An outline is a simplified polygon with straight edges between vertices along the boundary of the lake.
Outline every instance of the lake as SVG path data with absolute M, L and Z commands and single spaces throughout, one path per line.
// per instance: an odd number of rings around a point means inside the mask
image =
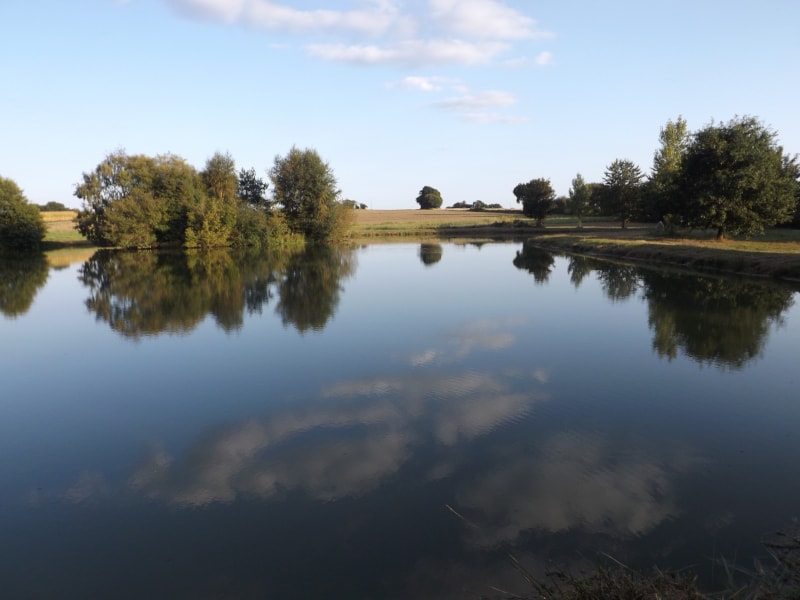
M 37 259 L 0 264 L 0 596 L 8 598 L 467 598 L 530 590 L 513 560 L 539 578 L 551 566 L 576 572 L 613 559 L 637 569 L 691 567 L 712 590 L 726 586 L 721 560 L 750 568 L 765 536 L 797 527 L 800 510 L 800 315 L 797 286 L 667 271 L 544 252 L 527 243 L 401 243 L 303 252 L 292 256 L 261 253 L 97 253 L 89 260 L 56 269 Z

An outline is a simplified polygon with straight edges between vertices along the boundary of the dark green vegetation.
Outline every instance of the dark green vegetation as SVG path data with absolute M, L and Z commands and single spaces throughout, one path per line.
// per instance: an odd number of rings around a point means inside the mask
M 522 203 L 522 210 L 524 215 L 536 219 L 537 226 L 543 226 L 544 220 L 549 213 L 552 212 L 556 195 L 548 179 L 537 178 L 532 180 L 527 183 L 521 183 L 516 186 L 513 191 L 517 203 Z
M 591 213 L 591 201 L 592 191 L 589 185 L 588 186 L 579 172 L 572 181 L 572 185 L 569 191 L 569 196 L 566 203 L 565 209 L 577 218 L 577 226 L 581 229 L 583 217 Z
M 282 207 L 282 213 L 290 230 L 294 233 L 299 233 L 313 241 L 325 241 L 340 238 L 348 228 L 352 218 L 352 209 L 338 202 L 340 193 L 332 170 L 315 151 L 293 149 L 284 157 L 277 156 L 269 177 L 273 184 L 273 200 Z
M 29 203 L 22 191 L 14 181 L 0 176 L 0 250 L 13 251 L 23 251 L 37 248 L 41 244 L 46 232 L 46 228 L 38 207 Z
M 616 159 L 606 168 L 602 182 L 586 183 L 579 173 L 573 180 L 568 198 L 556 199 L 547 179 L 537 179 L 514 187 L 514 195 L 523 205 L 523 213 L 541 225 L 547 215 L 562 211 L 577 218 L 579 228 L 585 216 L 604 216 L 616 218 L 624 229 L 631 221 L 660 222 L 665 233 L 674 234 L 680 228 L 715 231 L 718 240 L 730 235 L 751 235 L 764 233 L 765 227 L 790 223 L 800 227 L 800 167 L 796 155 L 786 154 L 777 142 L 777 134 L 753 117 L 736 117 L 725 123 L 711 124 L 694 133 L 688 131 L 686 121 L 679 117 L 675 122 L 669 121 L 659 134 L 660 147 L 655 153 L 650 177 L 646 177 L 639 166 L 627 159 Z
M 39 209 L 44 212 L 61 211 L 66 211 L 71 210 L 61 202 L 51 201 L 42 205 L 38 205 Z
M 617 159 L 608 166 L 605 173 L 601 198 L 604 206 L 604 212 L 619 219 L 623 229 L 627 223 L 637 215 L 641 202 L 642 194 L 641 183 L 644 176 L 638 166 L 631 161 Z
M 346 211 L 338 201 L 339 192 L 332 171 L 313 149 L 301 151 L 293 148 L 286 157 L 277 157 L 270 175 L 274 185 L 272 201 L 266 198 L 267 183 L 256 176 L 255 169 L 236 171 L 234 159 L 228 154 L 215 153 L 207 162 L 203 170 L 198 172 L 183 159 L 170 154 L 157 156 L 127 155 L 123 150 L 110 154 L 90 173 L 85 173 L 74 194 L 83 200 L 83 209 L 79 212 L 77 229 L 90 241 L 98 245 L 128 248 L 148 248 L 158 246 L 212 247 L 235 246 L 282 245 L 294 235 L 301 235 L 312 241 L 326 241 L 338 237 L 345 225 Z
M 436 209 L 442 207 L 443 200 L 440 191 L 430 186 L 424 186 L 421 190 L 416 200 L 416 202 L 420 205 L 420 209 Z

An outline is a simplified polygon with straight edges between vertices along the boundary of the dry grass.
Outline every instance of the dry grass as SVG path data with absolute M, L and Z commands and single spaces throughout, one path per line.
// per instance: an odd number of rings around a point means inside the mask
M 519 212 L 502 209 L 482 211 L 470 211 L 466 209 L 452 209 L 410 210 L 355 210 L 356 217 L 353 235 L 359 237 L 410 235 L 425 233 L 435 235 L 439 229 L 446 228 L 486 226 L 497 223 L 509 223 L 520 217 Z
M 43 211 L 40 213 L 45 223 L 49 224 L 51 223 L 74 222 L 77 215 L 77 211 L 68 210 L 66 211 Z
M 76 211 L 43 211 L 41 214 L 47 230 L 44 240 L 45 249 L 80 246 L 89 246 L 89 244 L 80 234 L 75 228 L 77 213 Z

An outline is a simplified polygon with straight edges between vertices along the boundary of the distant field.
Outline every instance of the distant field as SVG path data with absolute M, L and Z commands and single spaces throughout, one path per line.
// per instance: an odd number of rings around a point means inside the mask
M 43 211 L 40 213 L 45 223 L 69 222 L 74 220 L 77 215 L 77 211 L 66 210 L 68 211 Z
M 366 210 L 355 210 L 356 219 L 353 231 L 354 237 L 401 236 L 435 234 L 437 229 L 447 227 L 464 227 L 483 226 L 514 221 L 523 217 L 519 211 L 501 209 L 482 211 L 471 211 L 467 209 L 442 209 L 422 210 L 418 209 L 396 210 Z
M 45 243 L 68 244 L 68 245 L 83 244 L 87 242 L 84 239 L 75 229 L 75 219 L 77 215 L 77 211 L 43 211 L 41 215 L 47 227 L 47 232 L 44 239 Z

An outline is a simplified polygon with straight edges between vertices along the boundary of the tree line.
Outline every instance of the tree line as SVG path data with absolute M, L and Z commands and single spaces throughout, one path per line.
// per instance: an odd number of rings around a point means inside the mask
M 237 170 L 234 160 L 228 153 L 214 153 L 199 172 L 179 156 L 171 154 L 152 156 L 127 154 L 123 149 L 110 153 L 92 171 L 83 173 L 74 193 L 83 203 L 77 217 L 76 229 L 88 240 L 101 247 L 144 248 L 165 246 L 206 247 L 284 245 L 289 241 L 330 242 L 343 235 L 352 219 L 353 201 L 341 201 L 336 179 L 330 166 L 312 149 L 301 150 L 293 147 L 285 156 L 277 156 L 268 174 L 270 183 L 259 177 L 254 168 Z M 0 249 L 22 250 L 39 247 L 46 232 L 39 206 L 31 204 L 14 181 L 0 176 Z M 271 194 L 266 196 L 271 183 Z
M 624 228 L 633 219 L 660 223 L 667 233 L 681 227 L 715 230 L 718 240 L 727 235 L 763 233 L 765 227 L 791 222 L 800 227 L 800 167 L 797 156 L 786 154 L 777 142 L 777 135 L 755 117 L 735 117 L 726 123 L 711 124 L 691 134 L 683 117 L 668 122 L 661 130 L 650 176 L 646 178 L 639 166 L 627 159 L 616 159 L 606 168 L 602 182 L 586 183 L 579 172 L 573 180 L 568 197 L 558 199 L 548 179 L 540 178 L 518 184 L 513 192 L 525 215 L 536 219 L 538 225 L 543 225 L 545 218 L 559 208 L 577 217 L 580 228 L 584 216 L 597 215 L 616 217 Z
M 313 242 L 323 242 L 338 238 L 346 228 L 349 209 L 339 201 L 340 192 L 332 170 L 315 150 L 292 148 L 286 156 L 277 156 L 268 175 L 272 185 L 271 196 L 266 196 L 270 184 L 258 176 L 254 168 L 236 170 L 234 159 L 227 153 L 214 153 L 199 172 L 180 157 L 170 154 L 155 156 L 131 155 L 118 151 L 108 155 L 92 172 L 85 173 L 74 194 L 84 202 L 79 213 L 77 228 L 87 239 L 100 246 L 139 248 L 169 245 L 192 247 L 248 246 L 280 243 L 294 235 Z

